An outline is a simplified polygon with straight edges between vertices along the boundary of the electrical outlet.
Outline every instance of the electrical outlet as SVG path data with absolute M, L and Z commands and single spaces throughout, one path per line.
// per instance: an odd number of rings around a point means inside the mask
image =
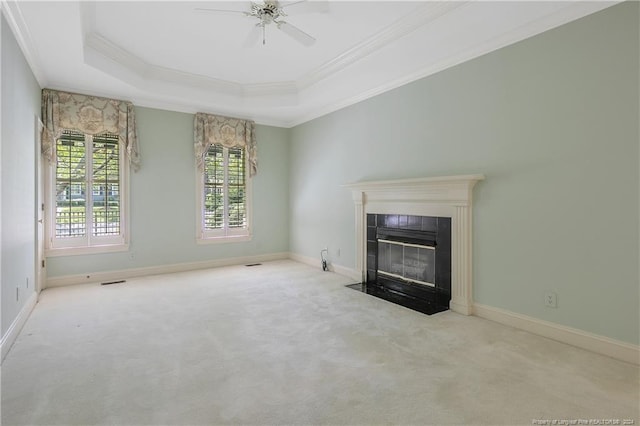
M 336 256 L 339 257 L 340 257 L 341 251 L 339 247 L 336 251 Z
M 557 308 L 557 294 L 554 292 L 548 292 L 546 293 L 545 294 L 545 306 L 552 308 Z

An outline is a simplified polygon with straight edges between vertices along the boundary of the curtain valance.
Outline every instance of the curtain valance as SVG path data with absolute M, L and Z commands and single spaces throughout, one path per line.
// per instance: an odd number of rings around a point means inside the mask
M 194 120 L 194 145 L 195 149 L 196 163 L 199 170 L 203 170 L 205 154 L 211 145 L 219 144 L 227 148 L 240 147 L 245 148 L 249 164 L 249 168 L 250 176 L 254 176 L 257 172 L 257 147 L 255 137 L 255 123 L 252 121 L 226 117 L 202 113 L 196 113 Z
M 53 156 L 53 148 L 57 139 L 61 137 L 64 130 L 72 130 L 92 135 L 108 132 L 118 135 L 120 139 L 124 144 L 129 163 L 134 170 L 138 170 L 140 165 L 134 108 L 131 102 L 65 92 L 47 89 L 42 90 L 42 118 L 44 125 L 42 133 L 42 152 L 50 161 Z

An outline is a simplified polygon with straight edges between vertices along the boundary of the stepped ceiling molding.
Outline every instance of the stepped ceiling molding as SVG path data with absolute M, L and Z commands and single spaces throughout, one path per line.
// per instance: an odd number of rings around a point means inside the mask
M 50 88 L 129 100 L 138 105 L 191 113 L 199 111 L 252 119 L 261 124 L 291 127 L 448 68 L 611 6 L 618 1 L 539 1 L 533 2 L 489 1 L 329 1 L 325 12 L 318 12 L 303 3 L 289 6 L 286 20 L 317 38 L 313 46 L 303 46 L 273 27 L 267 27 L 266 45 L 244 46 L 245 40 L 255 22 L 241 14 L 196 13 L 198 7 L 232 10 L 249 10 L 249 2 L 142 1 L 138 2 L 86 1 L 2 1 L 3 11 L 41 86 Z

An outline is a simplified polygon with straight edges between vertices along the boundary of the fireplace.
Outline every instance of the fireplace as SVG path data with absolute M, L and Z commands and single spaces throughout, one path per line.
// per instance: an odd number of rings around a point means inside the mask
M 369 291 L 382 293 L 387 300 L 408 302 L 424 307 L 426 299 L 429 310 L 447 306 L 453 311 L 466 315 L 472 314 L 473 306 L 472 263 L 472 192 L 475 184 L 485 178 L 481 175 L 454 176 L 363 182 L 345 185 L 352 193 L 355 209 L 356 264 L 354 274 Z M 434 248 L 434 282 L 430 282 L 430 272 L 424 272 L 423 264 L 429 264 L 428 254 L 418 250 L 417 260 L 411 246 L 415 241 L 415 235 L 430 237 Z M 399 242 L 401 247 L 410 247 L 402 255 L 407 263 L 402 273 L 398 273 L 398 249 L 387 246 L 385 241 Z M 384 234 L 381 250 L 393 251 L 388 263 L 379 268 L 378 253 L 380 242 L 378 228 L 383 228 L 380 235 Z M 448 266 L 442 266 L 437 262 L 448 257 Z M 439 229 L 448 229 L 448 237 L 439 234 Z M 406 231 L 415 231 L 414 236 L 400 235 Z M 428 241 L 415 244 L 421 246 L 430 246 Z M 416 278 L 421 273 L 423 278 Z
M 427 314 L 432 314 L 449 309 L 449 302 L 451 298 L 451 219 L 446 217 L 428 217 L 409 215 L 383 214 L 367 214 L 367 244 L 366 279 L 359 289 L 370 294 Z

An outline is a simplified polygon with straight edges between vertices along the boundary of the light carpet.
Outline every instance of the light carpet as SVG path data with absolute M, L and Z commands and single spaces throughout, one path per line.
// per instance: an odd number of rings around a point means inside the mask
M 639 370 L 636 366 L 475 317 L 467 317 L 448 311 L 430 317 L 344 287 L 350 279 L 291 261 L 276 261 L 253 267 L 238 266 L 132 279 L 123 284 L 104 286 L 89 284 L 44 290 L 40 300 L 2 366 L 2 424 L 116 424 L 137 425 L 300 424 L 363 425 L 386 424 L 445 424 L 526 425 L 547 420 L 639 420 Z

